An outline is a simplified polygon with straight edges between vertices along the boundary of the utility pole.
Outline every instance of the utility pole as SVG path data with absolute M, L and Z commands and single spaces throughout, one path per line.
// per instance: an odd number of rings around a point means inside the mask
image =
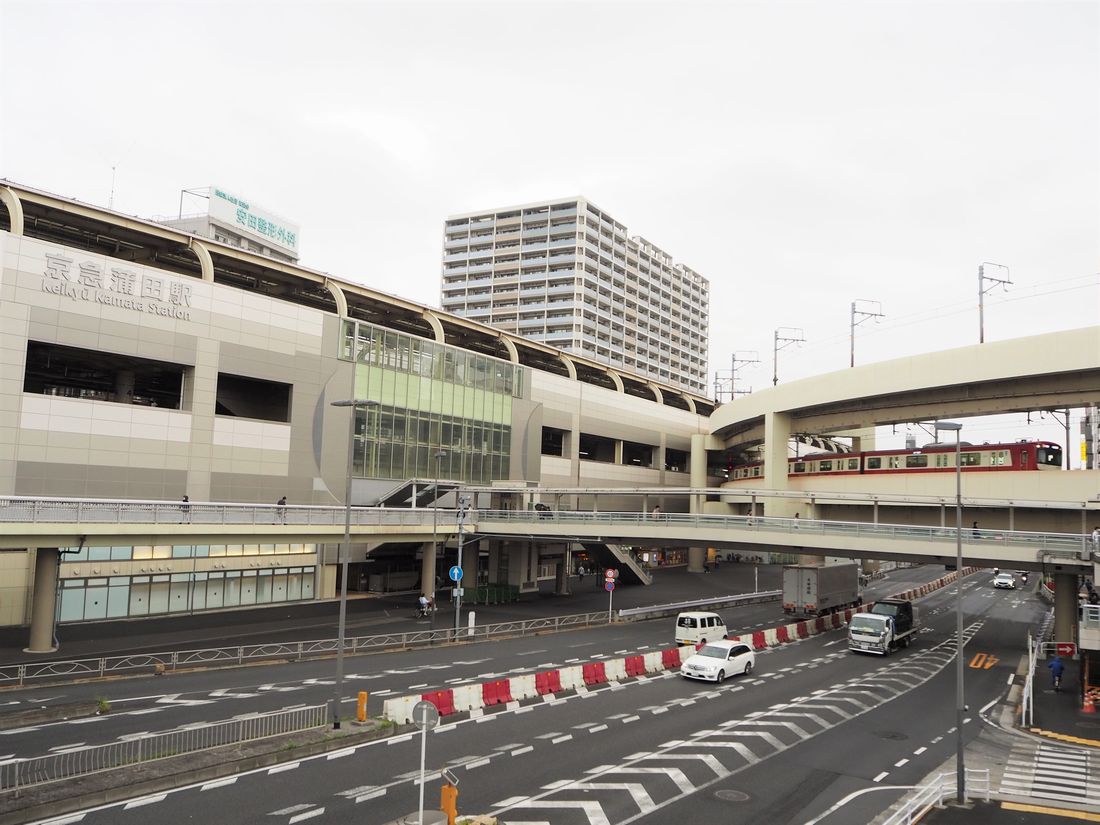
M 866 299 L 855 299 L 851 304 L 850 337 L 850 368 L 855 366 L 854 354 L 855 332 L 855 327 L 859 324 L 871 318 L 878 318 L 885 317 L 881 310 L 881 302 Z M 863 310 L 857 309 L 857 304 L 861 302 L 868 305 L 873 305 L 873 310 Z
M 752 388 L 741 390 L 736 389 L 736 380 L 738 371 L 746 366 L 760 363 L 759 354 L 755 351 L 741 353 L 741 358 L 736 351 L 731 356 L 731 367 L 729 371 L 715 371 L 715 400 L 721 404 L 723 396 L 728 394 L 728 400 L 732 401 L 738 394 L 751 394 Z M 728 386 L 728 390 L 723 388 Z
M 979 324 L 979 343 L 984 343 L 984 294 L 999 285 L 1004 286 L 1007 292 L 1007 286 L 1011 284 L 1009 268 L 1004 265 L 988 262 L 983 262 L 978 269 Z M 986 275 L 984 271 L 986 266 L 997 267 L 1004 270 L 1005 278 L 1001 279 Z M 985 281 L 991 281 L 989 288 L 985 287 Z
M 777 385 L 778 381 L 778 352 L 793 343 L 800 343 L 805 341 L 803 330 L 799 328 L 780 327 L 774 331 L 773 355 L 773 386 Z

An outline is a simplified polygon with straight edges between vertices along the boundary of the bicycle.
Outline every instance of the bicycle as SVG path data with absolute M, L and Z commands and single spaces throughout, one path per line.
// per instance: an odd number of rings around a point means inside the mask
M 428 605 L 422 605 L 418 604 L 414 614 L 414 618 L 428 618 L 437 611 L 434 601 L 429 601 Z
M 1057 674 L 1053 676 L 1053 686 L 1055 693 L 1060 692 L 1060 688 L 1062 680 L 1061 674 Z

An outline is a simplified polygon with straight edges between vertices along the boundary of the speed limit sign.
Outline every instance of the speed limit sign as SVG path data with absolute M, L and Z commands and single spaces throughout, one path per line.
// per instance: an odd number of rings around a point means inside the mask
M 618 577 L 619 573 L 617 569 L 609 568 L 605 570 L 605 579 L 608 581 L 614 581 Z

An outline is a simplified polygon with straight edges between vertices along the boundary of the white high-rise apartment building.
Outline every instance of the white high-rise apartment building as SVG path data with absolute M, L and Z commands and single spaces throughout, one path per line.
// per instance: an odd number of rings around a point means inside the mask
M 643 238 L 629 235 L 627 228 L 585 198 L 577 197 L 450 216 L 445 225 L 441 305 L 446 311 L 554 346 L 645 378 L 702 394 L 706 392 L 710 282 Z

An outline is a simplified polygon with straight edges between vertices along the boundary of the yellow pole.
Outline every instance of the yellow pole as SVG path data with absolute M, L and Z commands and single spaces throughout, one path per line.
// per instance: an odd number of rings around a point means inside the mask
M 457 815 L 457 802 L 458 790 L 456 786 L 445 782 L 441 787 L 440 810 L 447 815 L 448 825 L 454 825 Z
M 367 718 L 366 710 L 368 697 L 368 692 L 364 691 L 360 691 L 358 694 L 357 713 L 357 720 L 360 722 L 365 722 Z

